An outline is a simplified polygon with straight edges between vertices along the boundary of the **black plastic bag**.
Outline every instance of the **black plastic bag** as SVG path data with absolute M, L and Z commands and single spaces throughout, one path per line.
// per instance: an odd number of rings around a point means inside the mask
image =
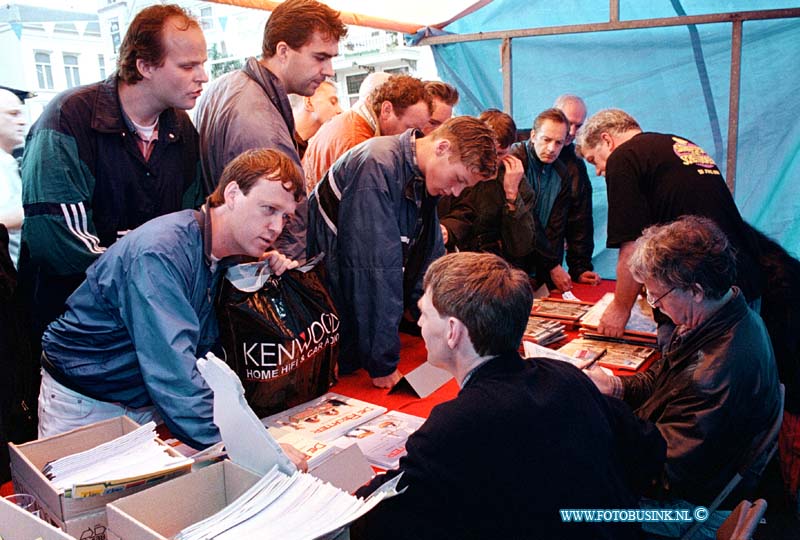
M 262 287 L 254 292 L 243 292 L 234 287 L 227 278 L 223 280 L 217 304 L 219 326 L 225 361 L 239 376 L 243 384 L 247 401 L 256 414 L 261 418 L 307 401 L 326 393 L 335 381 L 335 367 L 338 359 L 339 343 L 339 320 L 332 300 L 323 283 L 324 268 L 320 265 L 304 272 L 298 269 L 288 271 L 278 278 L 270 277 Z

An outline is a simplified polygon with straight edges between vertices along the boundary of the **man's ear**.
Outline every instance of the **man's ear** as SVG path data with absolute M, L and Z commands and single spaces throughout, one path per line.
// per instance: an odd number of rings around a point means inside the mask
M 391 102 L 387 100 L 382 102 L 380 109 L 380 117 L 384 119 L 388 118 L 394 111 L 393 106 Z
M 290 49 L 289 45 L 283 41 L 279 41 L 275 48 L 275 54 L 272 56 L 283 62 L 287 59 L 288 53 Z
M 434 141 L 434 151 L 436 156 L 439 157 L 445 155 L 450 152 L 451 148 L 451 143 L 447 138 L 442 138 Z
M 696 283 L 691 287 L 692 297 L 693 301 L 698 304 L 702 303 L 705 298 L 705 292 L 702 285 Z
M 607 132 L 601 132 L 600 137 L 601 141 L 606 143 L 608 144 L 610 149 L 613 150 L 615 147 L 615 141 L 613 136 Z
M 463 339 L 469 339 L 467 328 L 461 321 L 453 317 L 448 317 L 448 327 L 447 344 L 450 349 L 453 350 L 459 347 Z
M 136 59 L 136 66 L 138 71 L 142 76 L 146 80 L 151 80 L 153 77 L 153 73 L 157 67 L 141 59 Z
M 314 106 L 312 101 L 311 100 L 311 96 L 306 96 L 303 98 L 304 108 L 305 110 L 309 112 L 314 112 Z
M 238 183 L 234 181 L 227 184 L 223 192 L 225 205 L 226 206 L 232 209 L 235 205 L 235 200 L 241 193 Z

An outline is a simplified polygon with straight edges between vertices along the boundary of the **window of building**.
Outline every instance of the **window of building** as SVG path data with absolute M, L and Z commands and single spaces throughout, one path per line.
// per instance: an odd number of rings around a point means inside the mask
M 103 80 L 106 78 L 106 69 L 104 55 L 99 53 L 98 58 L 98 63 L 99 69 L 100 79 Z
M 209 30 L 213 29 L 212 7 L 202 7 L 200 10 L 200 24 L 203 30 Z
M 409 66 L 400 66 L 402 67 L 390 68 L 383 70 L 388 73 L 395 74 L 406 74 L 410 73 L 410 71 Z
M 54 89 L 50 57 L 50 53 L 38 52 L 35 55 L 35 63 L 39 88 L 44 89 Z
M 64 53 L 63 57 L 67 86 L 69 88 L 80 85 L 80 81 L 78 61 L 78 56 L 74 54 L 68 54 Z
M 361 74 L 350 75 L 346 77 L 347 91 L 348 95 L 351 94 L 358 94 L 360 86 L 366 77 L 367 77 L 368 73 L 359 73 Z
M 120 33 L 120 29 L 118 20 L 116 17 L 109 20 L 109 25 L 110 33 L 112 41 L 114 53 L 116 53 L 119 51 L 119 47 L 121 43 Z

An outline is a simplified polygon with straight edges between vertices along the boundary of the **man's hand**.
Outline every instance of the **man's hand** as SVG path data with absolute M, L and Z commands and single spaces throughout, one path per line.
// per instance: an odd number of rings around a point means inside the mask
M 505 168 L 505 174 L 503 178 L 503 184 L 506 200 L 512 202 L 516 200 L 518 194 L 520 182 L 524 175 L 524 168 L 521 161 L 511 154 L 507 154 L 501 161 Z
M 448 239 L 449 237 L 447 229 L 444 225 L 440 224 L 441 233 L 443 238 L 443 243 L 446 245 L 448 243 Z
M 581 273 L 578 279 L 578 282 L 584 284 L 597 285 L 601 282 L 601 278 L 596 272 L 590 271 L 586 271 Z
M 399 370 L 395 370 L 394 372 L 389 375 L 382 377 L 378 377 L 372 378 L 373 385 L 379 388 L 392 388 L 396 383 L 400 381 L 403 375 Z
M 568 291 L 572 289 L 572 281 L 569 275 L 560 264 L 550 270 L 550 277 L 556 288 L 562 292 Z
M 295 465 L 300 471 L 304 472 L 308 472 L 308 464 L 307 460 L 306 455 L 298 450 L 292 446 L 287 444 L 280 444 L 281 448 L 287 456 Z
M 264 253 L 260 260 L 267 260 L 271 271 L 274 275 L 279 276 L 286 271 L 298 267 L 298 262 L 287 257 L 277 251 L 273 250 Z
M 611 395 L 613 387 L 612 382 L 613 376 L 607 375 L 599 366 L 595 365 L 590 368 L 583 371 L 593 382 L 601 393 L 605 395 Z
M 608 306 L 602 316 L 598 328 L 598 332 L 609 337 L 621 337 L 630 316 L 630 310 L 622 306 L 614 300 Z

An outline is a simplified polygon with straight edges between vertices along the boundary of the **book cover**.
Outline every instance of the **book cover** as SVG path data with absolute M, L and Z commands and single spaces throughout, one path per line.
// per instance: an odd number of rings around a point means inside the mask
M 591 309 L 592 304 L 583 302 L 554 299 L 553 298 L 535 298 L 532 306 L 531 315 L 538 317 L 567 320 L 575 324 Z
M 347 444 L 355 442 L 371 464 L 388 470 L 396 468 L 399 464 L 400 458 L 406 455 L 405 445 L 408 437 L 424 423 L 424 418 L 396 411 L 390 411 L 353 429 L 337 440 L 337 444 Z
M 384 413 L 387 409 L 381 406 L 331 392 L 320 397 L 277 414 L 262 419 L 262 423 L 269 428 L 277 428 L 286 431 L 294 431 L 310 439 L 314 439 L 325 442 L 331 441 L 343 435 L 355 427 Z
M 644 298 L 638 297 L 632 309 L 630 317 L 625 329 L 625 334 L 646 336 L 655 339 L 656 335 L 657 326 L 653 316 L 652 310 Z M 614 293 L 606 293 L 580 320 L 581 327 L 596 330 L 603 314 L 608 306 L 614 298 Z

